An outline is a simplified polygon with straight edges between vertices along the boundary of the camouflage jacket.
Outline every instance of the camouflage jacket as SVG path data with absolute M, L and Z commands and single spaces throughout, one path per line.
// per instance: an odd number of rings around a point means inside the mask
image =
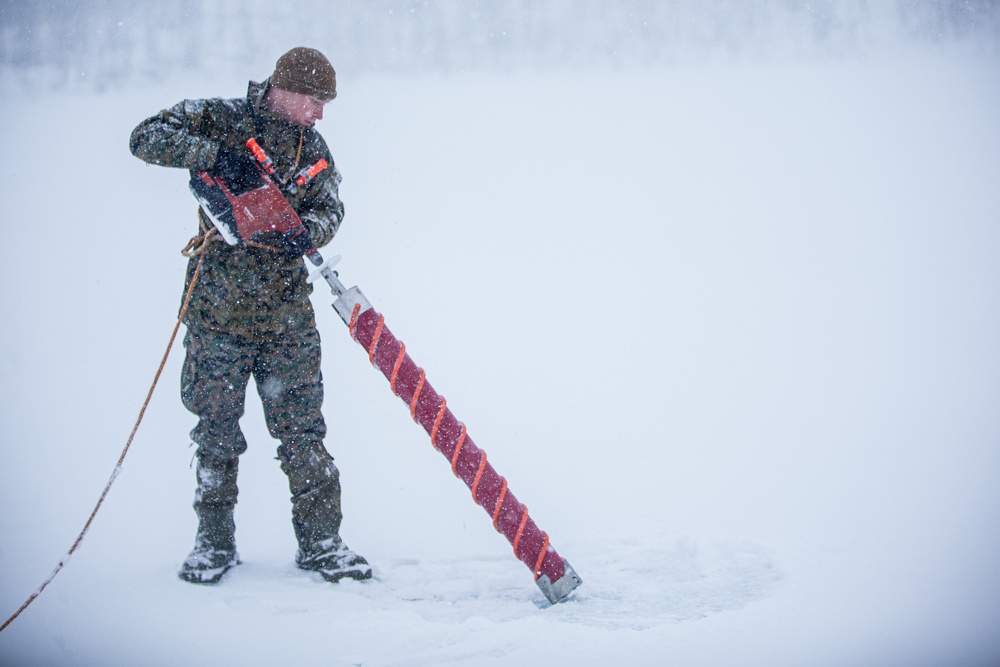
M 244 143 L 254 136 L 283 178 L 324 158 L 331 165 L 294 196 L 285 195 L 319 248 L 331 241 L 345 213 L 337 191 L 341 178 L 323 138 L 314 128 L 301 128 L 278 118 L 261 105 L 269 84 L 250 82 L 247 98 L 185 100 L 140 123 L 130 136 L 130 152 L 150 164 L 189 169 L 193 173 L 213 166 L 220 146 L 251 156 Z M 200 330 L 228 332 L 253 340 L 267 339 L 301 327 L 315 327 L 313 312 L 309 299 L 312 288 L 305 280 L 307 273 L 302 259 L 281 251 L 261 249 L 246 245 L 229 246 L 218 236 L 206 246 L 203 266 L 184 322 Z M 259 239 L 262 244 L 279 247 L 281 238 L 276 234 Z M 198 258 L 193 258 L 188 267 L 185 294 L 190 283 Z

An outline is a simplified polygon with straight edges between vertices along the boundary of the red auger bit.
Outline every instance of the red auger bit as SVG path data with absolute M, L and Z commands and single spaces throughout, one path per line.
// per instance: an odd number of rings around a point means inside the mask
M 357 287 L 346 289 L 330 266 L 314 253 L 306 256 L 320 268 L 318 274 L 325 278 L 336 297 L 333 307 L 349 328 L 350 335 L 367 351 L 370 361 L 388 379 L 391 391 L 408 405 L 412 418 L 429 433 L 432 446 L 450 462 L 453 473 L 469 487 L 474 501 L 492 517 L 494 528 L 511 543 L 515 556 L 532 570 L 537 584 L 550 605 L 565 600 L 583 582 L 566 560 L 560 557 L 550 543 L 549 536 L 536 525 L 524 504 L 520 503 L 509 489 L 507 480 L 498 473 L 487 460 L 486 452 L 476 446 L 467 433 L 465 425 L 459 422 L 448 407 L 445 398 L 437 393 L 426 379 L 426 373 L 413 362 L 405 347 L 385 325 L 383 316 L 376 311 Z
M 550 605 L 565 600 L 582 582 L 574 570 L 551 546 L 548 535 L 530 518 L 527 508 L 509 491 L 507 481 L 488 463 L 486 453 L 475 445 L 466 430 L 447 407 L 447 403 L 426 380 L 426 374 L 410 358 L 403 343 L 394 337 L 358 287 L 345 288 L 332 268 L 340 257 L 325 261 L 317 249 L 311 248 L 304 256 L 318 269 L 309 277 L 310 283 L 322 276 L 336 297 L 333 307 L 348 326 L 351 336 L 368 351 L 369 360 L 389 379 L 390 389 L 409 406 L 411 417 L 430 434 L 431 444 L 450 462 L 453 473 L 469 487 L 474 501 L 492 517 L 494 528 L 511 543 L 515 556 L 532 570 L 537 584 Z M 259 183 L 234 194 L 222 179 L 210 172 L 201 172 L 191 179 L 190 187 L 207 214 L 227 242 L 234 245 L 248 241 L 254 234 L 271 231 L 284 233 L 301 228 L 302 223 L 280 192 L 303 186 L 329 165 L 323 160 L 284 181 L 277 177 L 273 163 L 252 137 L 246 143 L 260 167 Z

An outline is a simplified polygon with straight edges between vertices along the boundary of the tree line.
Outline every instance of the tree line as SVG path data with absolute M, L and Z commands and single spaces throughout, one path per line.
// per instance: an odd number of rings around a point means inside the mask
M 1000 0 L 707 0 L 699 3 L 686 0 L 330 0 L 320 3 L 282 3 L 271 0 L 177 0 L 146 4 L 131 0 L 20 0 L 0 5 L 0 74 L 30 87 L 114 89 L 191 72 L 247 75 L 267 71 L 279 54 L 296 45 L 311 45 L 324 51 L 342 73 L 444 71 L 492 69 L 660 66 L 696 58 L 834 58 L 907 44 L 939 46 L 958 44 L 996 55 L 1000 41 Z

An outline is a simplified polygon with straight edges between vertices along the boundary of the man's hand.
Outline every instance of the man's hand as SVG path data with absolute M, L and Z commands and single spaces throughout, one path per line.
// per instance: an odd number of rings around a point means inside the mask
M 255 162 L 249 156 L 230 150 L 224 146 L 220 146 L 216 159 L 211 169 L 212 173 L 221 178 L 234 196 L 239 196 L 264 184 L 262 175 Z
M 300 257 L 306 254 L 315 248 L 313 241 L 309 232 L 302 224 L 285 232 L 282 237 L 282 247 L 290 254 Z

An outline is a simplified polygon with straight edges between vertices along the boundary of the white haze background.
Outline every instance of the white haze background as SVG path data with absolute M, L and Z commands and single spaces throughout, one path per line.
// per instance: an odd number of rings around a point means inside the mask
M 244 562 L 218 587 L 191 587 L 174 576 L 195 534 L 189 416 L 176 396 L 183 348 L 175 346 L 124 467 L 80 549 L 53 583 L 0 637 L 0 665 L 992 665 L 1000 662 L 1000 309 L 1000 98 L 996 3 L 842 3 L 333 3 L 305 18 L 250 2 L 242 22 L 274 31 L 250 50 L 226 18 L 234 3 L 208 3 L 160 37 L 178 48 L 157 62 L 149 39 L 102 56 L 94 21 L 142 35 L 164 9 L 25 2 L 4 5 L 0 109 L 5 236 L 0 364 L 0 614 L 5 620 L 47 576 L 75 539 L 115 466 L 175 322 L 185 262 L 178 252 L 195 229 L 185 173 L 146 166 L 127 153 L 128 133 L 140 120 L 185 97 L 238 96 L 288 47 L 304 42 L 327 50 L 338 69 L 341 93 L 319 125 L 343 172 L 347 220 L 327 254 L 342 253 L 341 278 L 363 290 L 585 583 L 570 602 L 545 610 L 530 575 L 347 334 L 323 288 L 313 295 L 324 347 L 329 446 L 343 474 L 346 540 L 374 563 L 376 581 L 332 586 L 294 568 L 287 488 L 252 388 L 243 425 L 251 447 L 241 462 L 238 542 Z M 118 65 L 120 77 L 88 65 L 99 61 Z

